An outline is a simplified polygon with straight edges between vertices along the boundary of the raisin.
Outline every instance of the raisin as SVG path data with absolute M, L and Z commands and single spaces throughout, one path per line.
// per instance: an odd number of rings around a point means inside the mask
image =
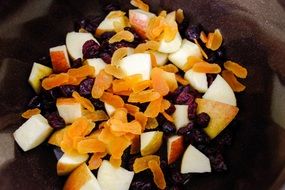
M 94 106 L 96 110 L 105 110 L 105 107 L 103 102 L 98 99 L 90 98 L 89 98 L 91 102 Z
M 167 121 L 161 126 L 161 130 L 166 134 L 171 134 L 175 132 L 176 130 L 175 125 L 172 123 L 168 121 Z
M 169 108 L 165 111 L 167 114 L 172 115 L 175 111 L 176 109 L 174 105 L 175 104 L 171 104 Z
M 92 78 L 88 78 L 84 80 L 80 83 L 79 88 L 79 94 L 83 96 L 88 95 L 92 94 L 91 93 L 94 82 L 94 79 Z
M 179 128 L 177 132 L 178 135 L 184 135 L 182 136 L 186 135 L 190 135 L 193 128 L 194 128 L 194 124 L 191 120 L 187 125 L 187 126 Z
M 65 122 L 63 118 L 61 117 L 60 116 L 57 112 L 53 112 L 49 114 L 46 114 L 46 118 L 48 121 L 48 122 L 52 128 L 58 129 L 66 127 L 65 126 Z
M 82 49 L 83 57 L 85 59 L 94 58 L 98 57 L 99 53 L 99 49 L 100 47 L 98 43 L 97 43 L 93 40 L 89 40 L 85 42 Z
M 73 85 L 64 85 L 59 87 L 60 94 L 64 97 L 71 97 L 73 92 L 77 90 L 77 86 Z
M 203 112 L 199 114 L 196 116 L 196 123 L 197 123 L 199 127 L 204 128 L 208 126 L 210 119 L 210 117 L 207 113 Z
M 185 33 L 185 38 L 192 41 L 196 39 L 199 39 L 200 38 L 200 34 L 202 30 L 202 29 L 201 25 L 189 25 L 186 30 Z
M 78 68 L 82 66 L 82 60 L 83 59 L 79 58 L 78 59 L 71 61 L 71 67 L 74 68 Z
M 109 53 L 103 52 L 101 53 L 100 53 L 99 57 L 105 62 L 108 64 L 112 63 L 111 62 L 111 55 Z
M 29 109 L 38 108 L 40 109 L 42 106 L 41 98 L 37 95 L 35 96 L 29 101 L 28 106 Z
M 192 120 L 196 118 L 196 115 L 197 103 L 193 101 L 192 102 L 191 104 L 188 104 L 188 117 L 191 121 Z

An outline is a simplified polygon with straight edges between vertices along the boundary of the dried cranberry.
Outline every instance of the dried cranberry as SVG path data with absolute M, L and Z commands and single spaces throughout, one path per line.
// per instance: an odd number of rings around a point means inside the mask
M 171 134 L 175 132 L 176 130 L 175 125 L 172 123 L 168 121 L 167 121 L 161 126 L 161 130 L 166 134 Z
M 95 109 L 101 110 L 105 110 L 105 107 L 103 102 L 98 99 L 90 98 L 89 98 L 92 104 L 94 105 Z
M 176 101 L 176 104 L 185 104 L 189 99 L 194 100 L 195 96 L 194 98 L 193 95 L 190 94 L 190 86 L 186 86 L 182 91 L 177 97 L 175 101 Z
M 32 109 L 33 108 L 41 108 L 42 104 L 41 102 L 41 98 L 37 95 L 35 96 L 30 100 L 28 104 L 28 108 Z
M 193 101 L 191 104 L 188 104 L 188 118 L 191 120 L 195 119 L 196 115 L 197 103 Z
M 47 118 L 49 125 L 50 123 L 50 126 L 56 129 L 64 128 L 65 126 L 65 122 L 63 118 L 61 117 L 60 116 L 57 112 L 53 112 L 49 114 L 46 114 L 46 120 Z
M 94 79 L 92 78 L 87 78 L 85 79 L 80 83 L 79 88 L 79 94 L 83 96 L 88 95 L 92 94 L 91 93 L 94 82 Z
M 78 68 L 82 66 L 82 60 L 83 59 L 79 58 L 78 59 L 71 61 L 71 67 L 74 68 Z
M 187 126 L 179 128 L 177 132 L 178 135 L 190 135 L 191 132 L 194 127 L 194 124 L 191 120 L 187 125 Z
M 99 49 L 100 47 L 98 43 L 97 43 L 93 40 L 89 40 L 85 42 L 82 49 L 83 57 L 85 59 L 93 58 L 97 57 L 99 53 Z
M 59 89 L 60 92 L 62 96 L 67 97 L 71 97 L 73 92 L 77 90 L 77 86 L 73 85 L 62 85 L 64 86 L 60 86 Z
M 204 128 L 208 126 L 210 119 L 210 117 L 207 113 L 203 112 L 199 114 L 196 116 L 196 123 L 197 123 L 199 127 Z
M 189 141 L 195 144 L 195 145 L 200 144 L 208 144 L 210 141 L 210 139 L 205 132 L 201 129 L 193 128 L 190 133 L 191 134 L 189 134 L 185 136 L 187 141 Z
M 111 62 L 111 57 L 112 57 L 109 53 L 103 52 L 101 53 L 99 54 L 101 55 L 99 55 L 101 59 L 104 59 L 102 60 L 108 64 L 112 63 Z
M 171 104 L 169 108 L 165 111 L 167 114 L 172 115 L 175 111 L 176 109 L 174 105 L 175 104 Z
M 189 25 L 186 30 L 185 33 L 185 38 L 189 40 L 193 40 L 192 41 L 196 39 L 199 39 L 200 38 L 200 34 L 202 30 L 201 27 L 201 25 Z

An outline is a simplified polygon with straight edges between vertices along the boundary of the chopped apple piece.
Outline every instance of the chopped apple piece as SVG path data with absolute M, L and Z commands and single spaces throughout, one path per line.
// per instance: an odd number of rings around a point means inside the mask
M 41 82 L 40 80 L 45 77 L 51 74 L 52 73 L 52 69 L 46 66 L 34 62 L 33 65 L 30 75 L 28 80 L 30 84 L 36 93 L 39 93 L 41 88 Z
M 210 162 L 208 157 L 207 157 L 197 149 L 193 146 L 190 144 L 187 148 L 182 158 L 181 168 L 181 172 L 182 174 L 191 173 L 200 173 L 211 172 L 211 167 Z
M 204 129 L 208 136 L 213 139 L 214 138 L 234 119 L 237 114 L 239 110 L 237 107 L 219 102 L 205 99 L 201 99 L 197 98 L 196 103 L 198 104 L 197 111 L 198 114 L 203 112 L 207 113 L 210 117 L 210 121 L 207 127 Z
M 158 66 L 162 66 L 166 64 L 168 61 L 168 54 L 159 52 L 157 51 L 151 51 L 152 54 L 153 52 L 154 57 L 155 55 L 156 61 Z
M 99 42 L 95 39 L 91 33 L 86 33 L 72 32 L 68 32 L 66 36 L 66 44 L 68 52 L 72 59 L 75 60 L 79 58 L 83 59 L 83 57 L 82 48 L 85 42 L 89 40 L 93 40 L 97 43 L 99 44 Z
M 138 74 L 141 74 L 144 81 L 145 80 L 149 80 L 150 78 L 151 68 L 152 68 L 150 55 L 147 53 L 136 53 L 123 58 L 120 63 L 120 68 L 124 71 L 127 76 Z
M 113 106 L 105 102 L 104 104 L 105 108 L 106 111 L 109 116 L 111 117 L 111 115 L 115 112 L 116 108 Z
M 129 10 L 129 21 L 131 25 L 141 36 L 145 37 L 146 30 L 150 19 L 156 16 L 155 15 L 155 14 L 141 10 L 142 9 L 132 9 L 134 10 Z
M 128 190 L 130 186 L 132 180 L 134 176 L 134 172 L 129 171 L 121 167 L 116 168 L 109 162 L 105 160 L 104 160 L 101 165 L 98 171 L 98 175 L 97 176 L 100 187 L 101 185 L 102 190 Z
M 188 39 L 184 39 L 182 42 L 182 44 L 179 50 L 173 53 L 168 56 L 169 60 L 177 66 L 178 68 L 183 69 L 184 65 L 187 63 L 187 59 L 189 56 L 193 56 L 202 58 L 202 56 L 201 52 L 199 48 L 196 44 L 192 42 L 187 40 Z
M 94 76 L 97 76 L 101 70 L 103 70 L 106 66 L 107 64 L 100 58 L 94 58 L 92 59 L 87 59 L 85 62 L 86 64 L 95 68 L 95 71 Z
M 218 74 L 216 78 L 203 96 L 204 99 L 212 100 L 235 106 L 236 106 L 236 98 L 234 93 L 232 89 L 226 81 L 219 75 Z
M 56 106 L 60 116 L 63 118 L 66 124 L 72 123 L 78 118 L 82 116 L 82 111 L 81 104 L 76 101 L 72 98 L 58 98 L 56 102 Z
M 68 55 L 67 50 L 65 45 L 61 45 L 63 46 L 58 46 L 51 48 L 50 49 L 50 55 L 53 68 L 53 71 L 57 73 L 64 72 L 65 72 L 70 68 L 70 64 Z
M 68 174 L 72 171 L 77 167 L 83 163 L 88 159 L 88 154 L 70 154 L 64 153 L 62 157 L 58 160 L 57 167 L 57 173 L 60 177 L 62 175 L 66 175 Z
M 207 77 L 205 73 L 199 73 L 192 70 L 190 70 L 185 73 L 184 77 L 190 84 L 193 88 L 202 93 L 205 93 L 207 91 L 208 87 Z
M 178 31 L 175 37 L 172 41 L 168 42 L 163 39 L 160 42 L 159 48 L 158 51 L 164 53 L 172 53 L 178 51 L 181 46 L 182 40 L 180 35 Z
M 96 178 L 90 170 L 85 163 L 84 163 L 74 170 L 68 178 L 64 185 L 63 190 L 103 190 L 100 186 Z
M 183 152 L 184 149 L 183 144 L 183 137 L 181 136 L 176 135 L 169 138 L 167 144 L 167 152 L 168 164 L 172 164 L 174 162 L 180 157 Z
M 188 105 L 175 105 L 176 110 L 175 111 L 172 116 L 174 120 L 174 123 L 176 127 L 176 130 L 181 129 L 179 128 L 184 127 L 191 121 L 188 118 Z
M 42 143 L 49 136 L 53 129 L 48 123 L 48 121 L 40 114 L 36 114 L 38 115 L 35 115 L 30 118 L 13 133 L 15 140 L 18 144 L 23 150 L 23 151 L 27 151 L 32 149 L 36 147 Z
M 160 147 L 162 143 L 163 132 L 157 131 L 151 131 L 149 132 L 145 132 L 141 134 L 140 138 L 141 146 L 140 151 L 141 149 L 141 155 L 143 156 L 152 154 L 156 152 Z

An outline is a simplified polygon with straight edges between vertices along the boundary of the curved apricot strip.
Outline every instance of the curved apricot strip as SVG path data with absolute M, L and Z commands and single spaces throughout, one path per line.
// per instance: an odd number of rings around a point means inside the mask
M 148 5 L 141 0 L 131 0 L 130 3 L 134 6 L 138 8 L 147 12 L 149 12 L 149 5 Z
M 119 42 L 123 40 L 130 42 L 132 42 L 134 40 L 134 36 L 131 32 L 124 30 L 122 31 L 121 31 L 117 33 L 112 37 L 109 39 L 109 43 L 111 44 L 117 42 Z
M 247 73 L 248 73 L 246 68 L 243 67 L 237 63 L 230 61 L 226 61 L 224 64 L 225 69 L 230 71 L 234 73 L 234 75 L 235 75 L 240 78 L 245 78 L 247 77 Z
M 148 102 L 153 101 L 161 97 L 160 93 L 158 92 L 156 92 L 152 89 L 148 90 L 147 90 L 136 93 L 131 93 L 128 99 L 128 102 L 135 103 L 139 102 L 140 103 L 144 103 Z
M 162 69 L 158 68 L 153 68 L 151 73 L 151 77 L 153 89 L 157 92 L 159 92 L 161 96 L 165 96 L 166 95 L 169 93 L 169 88 L 168 84 L 163 76 L 163 72 L 164 72 Z
M 235 76 L 231 71 L 225 70 L 222 72 L 222 76 L 227 82 L 231 87 L 234 90 L 232 91 L 239 92 L 244 91 L 246 87 L 237 80 Z
M 104 92 L 102 96 L 101 95 L 100 100 L 113 106 L 116 108 L 123 108 L 124 106 L 124 102 L 122 98 L 120 96 L 112 94 L 113 93 Z
M 29 109 L 24 112 L 24 114 L 23 112 L 21 116 L 26 119 L 28 119 L 34 115 L 40 114 L 41 112 L 42 111 L 38 108 L 33 108 L 35 109 Z
M 113 78 L 112 75 L 108 74 L 103 70 L 101 70 L 95 79 L 94 85 L 93 85 L 91 93 L 92 93 L 92 97 L 96 99 L 96 98 L 100 98 L 103 95 L 104 91 L 105 90 L 109 88 L 111 86 Z
M 159 98 L 155 100 L 150 102 L 147 108 L 144 113 L 145 115 L 146 116 L 152 118 L 153 118 L 157 117 L 161 109 L 162 97 Z
M 89 99 L 85 98 L 81 96 L 80 95 L 78 92 L 74 91 L 72 94 L 72 97 L 78 102 L 85 108 L 91 112 L 94 112 L 95 110 L 94 106 Z
M 139 157 L 141 158 L 136 158 L 133 165 L 133 170 L 136 174 L 137 173 L 141 172 L 149 168 L 148 163 L 149 161 L 153 160 L 159 163 L 160 163 L 160 157 L 156 155 L 146 155 L 148 156 Z
M 154 182 L 159 189 L 165 189 L 166 187 L 166 183 L 163 172 L 159 164 L 156 160 L 151 160 L 148 162 L 148 166 L 151 171 L 153 174 L 153 176 Z
M 206 73 L 217 74 L 221 72 L 221 67 L 217 64 L 210 64 L 206 62 L 199 62 L 197 63 L 192 67 L 193 71 L 202 73 Z

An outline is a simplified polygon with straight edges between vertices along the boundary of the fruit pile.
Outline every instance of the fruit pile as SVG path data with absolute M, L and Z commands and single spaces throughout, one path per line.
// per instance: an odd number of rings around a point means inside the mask
M 234 92 L 241 92 L 246 88 L 236 78 L 246 78 L 247 70 L 237 63 L 225 59 L 222 43 L 224 39 L 219 29 L 206 34 L 200 27 L 188 24 L 181 9 L 169 13 L 162 11 L 157 15 L 149 11 L 149 6 L 140 0 L 132 0 L 131 4 L 137 8 L 129 10 L 128 15 L 113 5 L 106 6 L 108 13 L 103 19 L 97 18 L 84 19 L 76 25 L 77 30 L 66 35 L 66 44 L 50 48 L 50 67 L 34 62 L 29 79 L 31 85 L 37 94 L 29 103 L 29 109 L 21 115 L 28 120 L 14 132 L 14 137 L 19 146 L 25 151 L 33 149 L 47 139 L 49 144 L 60 149 L 63 155 L 57 162 L 57 175 L 69 175 L 63 188 L 67 189 L 126 190 L 131 189 L 179 189 L 188 182 L 191 173 L 199 173 L 225 171 L 226 167 L 222 154 L 223 147 L 230 144 L 231 138 L 230 130 L 225 129 L 237 115 L 238 111 Z

